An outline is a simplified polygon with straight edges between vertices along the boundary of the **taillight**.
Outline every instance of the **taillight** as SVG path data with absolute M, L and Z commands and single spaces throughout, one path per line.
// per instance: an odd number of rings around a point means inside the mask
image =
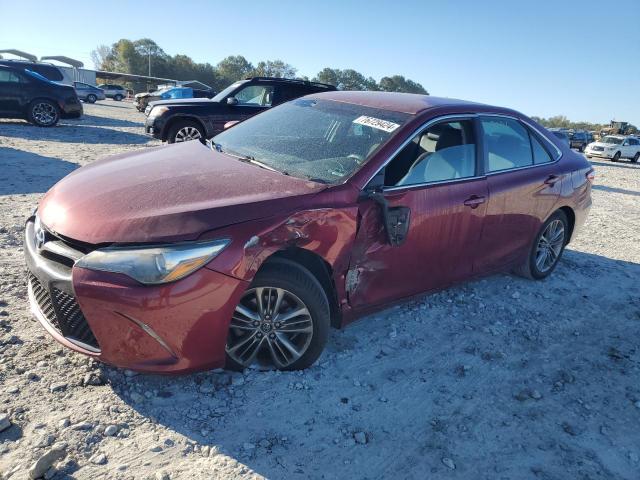
M 586 174 L 586 177 L 589 182 L 593 183 L 595 179 L 595 171 L 594 169 L 590 169 Z

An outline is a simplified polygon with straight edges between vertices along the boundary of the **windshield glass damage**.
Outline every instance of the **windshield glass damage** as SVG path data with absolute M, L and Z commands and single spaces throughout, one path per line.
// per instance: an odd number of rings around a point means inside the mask
M 303 98 L 285 104 L 265 112 L 214 137 L 212 145 L 218 150 L 286 174 L 325 183 L 336 183 L 351 175 L 409 118 L 408 114 L 331 101 Z

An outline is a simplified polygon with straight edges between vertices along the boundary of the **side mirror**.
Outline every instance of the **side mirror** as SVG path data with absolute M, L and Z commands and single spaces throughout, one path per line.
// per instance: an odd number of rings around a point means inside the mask
M 225 123 L 223 128 L 224 130 L 228 129 L 232 127 L 238 123 L 240 122 L 236 120 L 234 121 L 229 121 Z
M 238 102 L 237 98 L 233 97 L 229 97 L 228 99 L 227 97 L 226 103 L 229 105 L 237 105 L 238 103 Z

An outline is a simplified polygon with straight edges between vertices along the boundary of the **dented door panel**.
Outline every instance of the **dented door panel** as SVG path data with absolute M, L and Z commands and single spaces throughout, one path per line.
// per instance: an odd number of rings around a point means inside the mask
M 384 195 L 390 207 L 408 207 L 411 213 L 408 232 L 402 245 L 394 246 L 389 243 L 383 225 L 380 205 L 372 200 L 362 200 L 359 210 L 361 218 L 347 278 L 347 292 L 350 305 L 355 308 L 382 304 L 419 293 L 444 287 L 471 275 L 481 231 L 488 197 L 486 178 L 388 191 Z M 485 199 L 470 205 L 464 203 L 472 197 Z

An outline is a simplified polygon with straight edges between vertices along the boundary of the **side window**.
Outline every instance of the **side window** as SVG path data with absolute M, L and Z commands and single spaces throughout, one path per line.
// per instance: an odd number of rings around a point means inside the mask
M 244 88 L 234 95 L 240 105 L 265 106 L 272 106 L 274 87 L 266 85 L 251 85 Z
M 532 148 L 533 152 L 533 158 L 534 164 L 539 164 L 552 162 L 552 158 L 537 137 L 532 133 L 530 133 L 531 143 Z
M 0 70 L 0 82 L 19 83 L 20 83 L 20 77 L 15 73 L 9 70 Z
M 515 120 L 506 118 L 496 118 L 493 117 L 481 119 L 481 123 L 484 133 L 487 163 L 487 172 L 493 172 L 527 166 L 534 164 L 531 146 L 528 133 L 524 126 Z
M 632 139 L 634 138 L 630 139 L 629 140 L 630 145 L 634 145 L 635 146 L 639 145 L 640 143 L 637 139 Z
M 412 185 L 473 177 L 476 172 L 476 143 L 473 130 L 473 123 L 469 120 L 460 120 L 435 124 L 414 137 L 385 168 L 385 185 L 390 186 Z

